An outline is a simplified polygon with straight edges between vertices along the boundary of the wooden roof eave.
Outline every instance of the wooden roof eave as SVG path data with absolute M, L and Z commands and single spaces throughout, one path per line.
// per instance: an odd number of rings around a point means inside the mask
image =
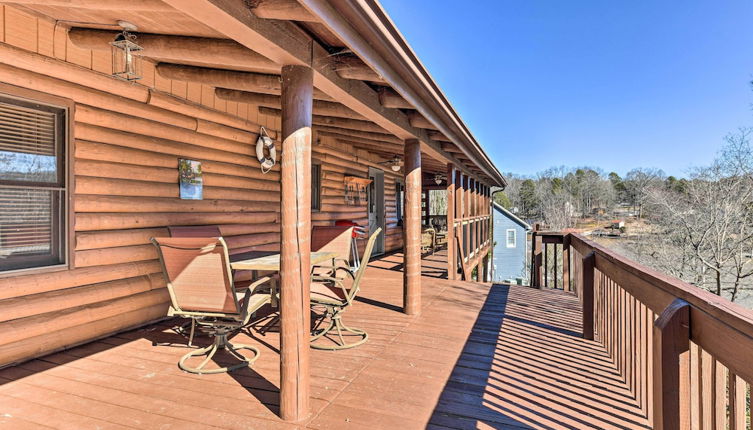
M 191 17 L 222 32 L 226 36 L 280 64 L 311 66 L 314 70 L 314 80 L 315 86 L 346 106 L 366 117 L 386 130 L 402 139 L 416 138 L 421 141 L 423 150 L 434 157 L 454 164 L 468 175 L 477 176 L 465 164 L 453 155 L 443 151 L 439 143 L 428 138 L 427 130 L 412 127 L 408 118 L 402 111 L 383 107 L 380 102 L 378 93 L 363 82 L 341 78 L 332 66 L 332 58 L 327 51 L 292 22 L 265 19 L 257 17 L 241 2 L 230 0 L 163 0 L 174 8 Z M 490 179 L 502 176 L 485 170 Z
M 499 186 L 504 186 L 506 181 L 477 142 L 451 105 L 377 1 L 371 0 L 356 2 L 313 0 L 300 0 L 301 3 L 316 15 L 355 52 L 365 61 L 428 120 L 437 126 L 440 132 L 454 141 L 469 158 L 475 164 Z M 434 142 L 417 137 L 425 143 Z M 405 77 L 411 78 L 409 83 Z

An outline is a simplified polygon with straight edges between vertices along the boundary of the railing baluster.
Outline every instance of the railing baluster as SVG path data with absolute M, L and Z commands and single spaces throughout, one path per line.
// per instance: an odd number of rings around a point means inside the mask
M 688 429 L 690 424 L 689 403 L 690 394 L 689 389 L 689 365 L 690 307 L 688 303 L 680 299 L 675 299 L 664 311 L 654 324 L 654 342 L 653 349 L 654 375 L 654 430 L 673 430 Z
M 594 283 L 595 261 L 595 254 L 591 252 L 582 259 L 582 271 L 583 275 L 582 284 L 583 288 L 582 295 L 582 324 L 583 338 L 590 340 L 594 340 Z
M 728 381 L 729 387 L 729 426 L 730 430 L 744 430 L 746 425 L 746 407 L 745 403 L 746 397 L 746 392 L 747 388 L 745 382 L 740 378 L 736 376 L 733 372 L 729 372 L 729 377 Z
M 570 273 L 570 236 L 566 234 L 563 236 L 562 249 L 562 268 L 563 290 L 568 291 L 572 290 L 571 286 Z
M 558 288 L 558 270 L 557 272 L 558 266 L 558 246 L 556 243 L 552 244 L 553 254 L 553 267 L 552 274 L 554 286 L 554 290 Z

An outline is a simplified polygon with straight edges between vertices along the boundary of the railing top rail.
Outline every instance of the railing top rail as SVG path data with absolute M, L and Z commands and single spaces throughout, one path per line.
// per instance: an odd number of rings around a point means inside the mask
M 571 233 L 556 231 L 535 231 L 536 234 L 540 236 L 558 236 L 562 237 L 567 235 Z
M 723 321 L 753 338 L 753 311 L 745 308 L 726 299 L 638 263 L 576 233 L 572 233 L 571 244 L 578 249 L 580 244 L 584 245 L 596 254 L 623 270 L 645 281 L 671 295 L 684 300 L 693 306 Z
M 583 255 L 593 252 L 597 269 L 611 278 L 635 297 L 659 315 L 674 299 L 682 299 L 690 305 L 690 338 L 702 348 L 710 353 L 731 370 L 747 381 L 753 382 L 753 363 L 750 359 L 753 355 L 753 311 L 731 302 L 721 297 L 631 260 L 611 250 L 576 233 L 571 233 L 569 243 Z

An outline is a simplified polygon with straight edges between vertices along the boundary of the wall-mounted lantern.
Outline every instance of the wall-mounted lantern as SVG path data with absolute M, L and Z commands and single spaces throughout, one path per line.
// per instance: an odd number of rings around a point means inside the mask
M 142 62 L 141 52 L 143 48 L 136 43 L 136 35 L 129 33 L 137 30 L 137 26 L 131 23 L 124 21 L 118 21 L 118 25 L 122 27 L 123 31 L 117 35 L 114 41 L 110 43 L 112 47 L 112 57 L 113 75 L 122 79 L 130 81 L 138 80 L 142 78 L 141 70 L 141 60 Z

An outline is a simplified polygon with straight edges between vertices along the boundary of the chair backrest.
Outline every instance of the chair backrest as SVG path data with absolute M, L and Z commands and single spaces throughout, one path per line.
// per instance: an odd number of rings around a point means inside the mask
M 312 229 L 311 250 L 315 252 L 331 252 L 337 254 L 337 258 L 350 261 L 351 248 L 353 232 L 353 226 L 314 226 Z
M 354 278 L 353 284 L 349 292 L 349 301 L 353 299 L 357 294 L 360 287 L 361 280 L 368 266 L 370 259 L 376 240 L 382 229 L 378 227 L 370 236 L 360 262 L 360 265 Z
M 200 238 L 193 237 L 189 238 L 151 238 L 152 243 L 157 247 L 164 274 L 167 281 L 173 307 L 177 314 L 188 312 L 193 313 L 200 312 L 230 314 L 240 314 L 241 310 L 236 297 L 226 244 L 221 237 Z
M 215 225 L 200 225 L 196 226 L 167 226 L 171 237 L 183 237 L 200 238 L 221 237 L 222 235 L 219 226 Z

